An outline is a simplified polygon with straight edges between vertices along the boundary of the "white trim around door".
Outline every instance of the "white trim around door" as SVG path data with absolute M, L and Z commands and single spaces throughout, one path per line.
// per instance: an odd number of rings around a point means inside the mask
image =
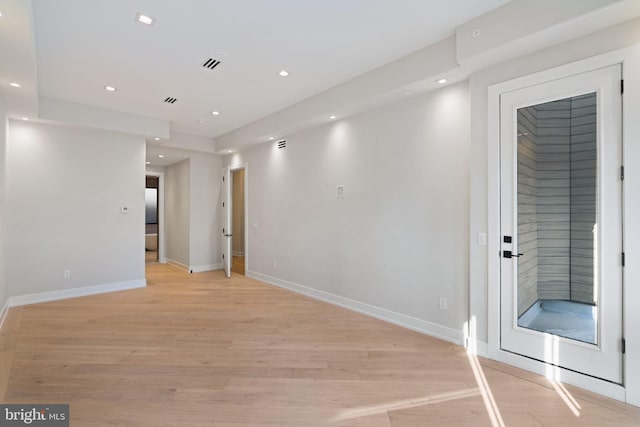
M 243 169 L 244 171 L 244 187 L 243 191 L 244 203 L 244 273 L 246 276 L 249 269 L 249 258 L 250 254 L 249 247 L 249 222 L 250 224 L 249 215 L 249 173 L 248 162 L 233 164 L 229 166 L 231 172 Z
M 145 176 L 154 176 L 159 178 L 158 191 L 159 198 L 158 209 L 158 262 L 163 264 L 167 263 L 165 243 L 165 192 L 165 173 L 145 170 Z
M 640 328 L 636 328 L 640 323 L 640 286 L 633 286 L 640 282 L 640 224 L 640 200 L 637 196 L 640 186 L 640 119 L 640 46 L 636 45 L 584 60 L 494 85 L 489 88 L 488 107 L 488 240 L 488 353 L 489 357 L 548 377 L 554 380 L 569 383 L 640 407 Z M 500 95 L 515 90 L 610 66 L 621 64 L 624 79 L 622 145 L 625 162 L 625 178 L 623 186 L 624 209 L 622 214 L 626 220 L 623 235 L 625 246 L 626 262 L 623 274 L 623 324 L 626 352 L 623 356 L 623 380 L 621 385 L 595 378 L 502 350 L 500 344 L 501 335 L 500 312 L 501 273 L 500 172 Z

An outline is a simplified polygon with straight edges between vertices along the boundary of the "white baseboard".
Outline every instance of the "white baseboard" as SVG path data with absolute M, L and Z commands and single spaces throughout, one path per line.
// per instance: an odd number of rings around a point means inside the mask
M 235 256 L 239 256 L 241 257 L 245 255 L 244 251 L 234 251 L 236 250 L 232 251 L 232 255 Z
M 447 327 L 410 316 L 354 300 L 330 293 L 263 274 L 248 270 L 245 274 L 249 277 L 283 288 L 335 305 L 415 331 L 447 341 L 455 344 L 462 345 L 464 341 L 464 336 L 463 332 Z
M 189 272 L 189 266 L 181 263 L 177 261 L 167 258 L 165 262 L 179 269 L 184 271 Z
M 491 358 L 498 361 L 560 382 L 570 384 L 584 389 L 599 394 L 624 402 L 626 390 L 623 386 L 572 371 L 557 367 L 522 356 L 502 350 L 498 350 L 497 358 Z
M 0 331 L 2 327 L 5 319 L 8 313 L 8 311 L 10 307 L 9 302 L 9 298 L 7 298 L 4 303 L 2 308 L 0 312 Z
M 489 358 L 488 349 L 488 344 L 485 342 L 479 341 L 474 342 L 476 343 L 469 343 L 468 351 L 477 356 L 485 358 Z
M 165 262 L 179 269 L 188 273 L 196 273 L 208 271 L 217 270 L 223 268 L 223 265 L 219 263 L 215 264 L 197 265 L 192 266 L 186 265 L 174 260 L 167 258 Z
M 146 279 L 138 279 L 140 280 L 127 281 L 83 287 L 24 295 L 20 296 L 10 297 L 8 302 L 9 307 L 13 307 L 65 299 L 92 295 L 133 289 L 146 287 Z
M 210 264 L 206 265 L 189 266 L 189 270 L 191 273 L 195 273 L 208 271 L 217 270 L 222 268 L 224 267 L 220 264 Z

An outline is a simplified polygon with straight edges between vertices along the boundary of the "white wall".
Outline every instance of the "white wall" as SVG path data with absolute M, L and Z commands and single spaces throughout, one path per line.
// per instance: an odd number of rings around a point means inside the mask
M 220 212 L 217 208 L 220 190 L 219 176 L 222 165 L 222 157 L 203 153 L 193 153 L 190 158 L 191 173 L 190 190 L 191 197 L 190 224 L 190 265 L 193 272 L 217 269 L 221 261 L 218 241 L 219 235 L 218 231 Z
M 188 150 L 199 152 L 211 153 L 213 154 L 215 150 L 215 143 L 213 138 L 199 136 L 178 132 L 172 129 L 170 137 L 160 142 L 152 142 L 153 146 L 164 149 L 165 148 L 176 148 L 181 151 Z
M 7 265 L 6 260 L 6 229 L 5 225 L 6 217 L 5 194 L 5 184 L 6 180 L 5 173 L 6 166 L 5 161 L 6 152 L 7 118 L 0 100 L 0 323 L 3 315 L 3 310 L 8 299 Z
M 166 243 L 166 256 L 169 262 L 176 262 L 186 267 L 189 265 L 189 229 L 190 207 L 190 159 L 187 159 L 167 167 L 165 186 L 165 221 Z
M 108 132 L 85 130 L 10 120 L 7 150 L 7 256 L 9 291 L 11 297 L 90 286 L 144 281 L 144 166 L 145 144 L 143 139 Z M 63 278 L 63 270 L 70 270 L 71 278 Z M 128 206 L 129 213 L 121 214 L 121 206 Z
M 167 167 L 163 166 L 157 166 L 147 165 L 145 169 L 146 172 L 162 173 L 166 173 L 167 171 Z
M 166 167 L 165 202 L 165 216 L 166 250 L 168 261 L 180 264 L 182 268 L 195 272 L 218 269 L 221 259 L 218 240 L 218 225 L 220 214 L 218 207 L 220 187 L 218 179 L 222 165 L 222 158 L 215 155 L 199 152 L 185 151 L 187 159 Z
M 228 164 L 248 163 L 249 245 L 249 274 L 271 282 L 306 291 L 440 335 L 453 341 L 460 341 L 467 316 L 467 261 L 469 102 L 467 84 L 457 84 L 435 92 L 289 136 L 286 149 L 280 150 L 273 144 L 265 144 L 226 158 Z M 448 298 L 448 311 L 438 309 L 439 296 Z M 345 198 L 336 198 L 336 185 L 345 185 Z M 351 299 L 353 303 L 333 296 Z
M 169 121 L 118 111 L 61 100 L 44 97 L 38 97 L 38 117 L 42 119 L 76 126 L 124 133 L 139 136 L 143 138 L 151 136 L 166 138 L 170 136 L 170 125 Z

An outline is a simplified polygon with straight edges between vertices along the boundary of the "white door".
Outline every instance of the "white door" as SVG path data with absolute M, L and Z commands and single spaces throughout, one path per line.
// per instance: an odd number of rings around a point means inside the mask
M 232 226 L 231 203 L 231 171 L 229 167 L 222 168 L 222 174 L 221 198 L 222 202 L 221 206 L 222 212 L 222 225 L 221 230 L 223 242 L 222 243 L 222 255 L 225 273 L 227 277 L 231 277 L 232 257 L 231 249 L 232 241 Z
M 623 363 L 622 306 L 622 240 L 621 65 L 616 65 L 500 94 L 501 164 L 501 321 L 501 349 L 553 365 L 621 384 Z

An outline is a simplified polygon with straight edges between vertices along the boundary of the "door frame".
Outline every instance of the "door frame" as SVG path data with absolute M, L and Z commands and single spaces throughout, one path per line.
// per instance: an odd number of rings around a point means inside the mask
M 243 191 L 244 203 L 244 249 L 244 275 L 246 276 L 249 269 L 249 214 L 249 200 L 248 196 L 249 182 L 249 170 L 247 161 L 242 163 L 234 163 L 228 165 L 230 171 L 231 181 L 231 191 L 233 191 L 233 172 L 235 171 L 244 169 L 244 187 Z M 233 258 L 233 245 L 232 243 L 231 255 Z M 229 209 L 232 215 L 232 203 Z M 233 223 L 232 225 L 232 231 L 233 229 Z
M 559 335 L 553 336 L 518 325 L 517 299 L 519 294 L 518 258 L 502 259 L 501 284 L 501 349 L 513 352 L 617 383 L 623 383 L 621 340 L 623 336 L 622 323 L 622 267 L 620 261 L 622 249 L 622 217 L 621 182 L 619 178 L 619 169 L 622 164 L 621 147 L 621 97 L 620 93 L 621 65 L 616 65 L 599 69 L 501 94 L 501 179 L 502 235 L 513 235 L 513 242 L 502 244 L 502 249 L 528 253 L 520 245 L 519 212 L 519 139 L 516 130 L 521 133 L 517 112 L 522 108 L 570 98 L 588 93 L 597 95 L 597 139 L 594 143 L 597 154 L 597 173 L 594 177 L 594 193 L 597 197 L 596 215 L 598 224 L 597 256 L 594 260 L 596 282 L 604 285 L 594 288 L 598 311 L 596 318 L 597 341 L 593 343 L 586 343 Z
M 145 170 L 145 176 L 151 176 L 158 177 L 159 181 L 158 186 L 158 194 L 159 202 L 157 207 L 158 209 L 158 262 L 162 264 L 167 263 L 165 248 L 165 214 L 164 210 L 165 204 L 165 173 Z
M 248 199 L 247 195 L 248 189 L 248 168 L 246 163 L 235 165 L 230 165 L 231 179 L 231 188 L 232 194 L 231 199 L 233 200 L 233 172 L 240 170 L 244 170 L 244 184 L 243 188 L 244 210 L 243 214 L 244 216 L 244 270 L 243 274 L 246 276 L 247 271 L 248 259 Z M 231 214 L 233 215 L 233 201 L 231 205 Z M 233 260 L 233 240 L 232 245 L 231 255 Z M 233 216 L 232 217 L 232 223 L 233 225 Z M 232 225 L 232 229 L 234 228 Z
M 222 262 L 222 268 L 224 273 L 227 278 L 231 278 L 232 258 L 232 236 L 233 232 L 232 215 L 232 173 L 229 166 L 223 166 L 221 169 L 221 187 L 220 191 L 222 196 L 221 227 L 220 227 L 222 242 L 221 248 Z
M 631 327 L 640 323 L 640 311 L 633 309 L 634 303 L 640 303 L 640 287 L 625 286 L 626 283 L 638 283 L 640 279 L 640 267 L 638 257 L 639 244 L 626 237 L 640 231 L 639 226 L 625 222 L 623 236 L 627 260 L 623 273 L 623 328 L 626 341 L 626 352 L 623 356 L 624 373 L 622 386 L 614 384 L 562 368 L 556 367 L 505 351 L 500 349 L 500 249 L 500 94 L 549 81 L 616 64 L 622 64 L 623 77 L 640 75 L 640 44 L 586 59 L 490 86 L 488 90 L 488 193 L 487 286 L 488 294 L 487 309 L 488 357 L 514 366 L 540 374 L 554 380 L 567 383 L 626 402 L 640 406 L 640 331 Z M 640 149 L 632 145 L 640 139 L 640 128 L 637 117 L 640 112 L 640 82 L 635 79 L 626 83 L 623 100 L 622 151 L 628 169 L 634 156 L 640 156 Z M 640 176 L 626 174 L 623 186 L 623 218 L 637 218 L 640 210 L 640 203 L 632 199 L 631 189 L 640 184 Z

